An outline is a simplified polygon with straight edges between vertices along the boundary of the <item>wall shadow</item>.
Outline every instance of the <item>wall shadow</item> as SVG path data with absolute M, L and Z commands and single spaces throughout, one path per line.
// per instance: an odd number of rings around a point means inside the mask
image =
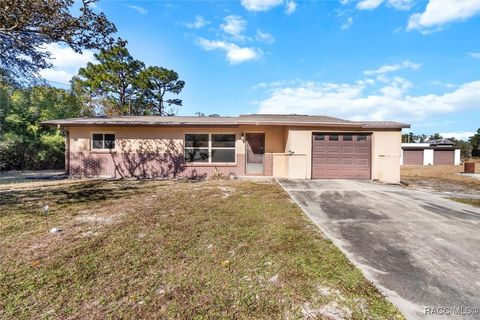
M 115 177 L 124 178 L 176 178 L 181 177 L 193 180 L 203 179 L 206 178 L 206 174 L 200 174 L 195 170 L 190 169 L 185 165 L 184 156 L 181 151 L 182 147 L 172 139 L 164 139 L 160 140 L 145 140 L 137 141 L 135 146 L 124 140 L 118 140 L 117 145 L 120 153 L 110 152 L 114 167 Z

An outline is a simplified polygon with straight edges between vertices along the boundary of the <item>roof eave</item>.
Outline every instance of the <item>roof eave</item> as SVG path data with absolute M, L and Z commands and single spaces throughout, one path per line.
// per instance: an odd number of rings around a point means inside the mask
M 51 121 L 45 121 L 40 123 L 41 126 L 62 128 L 65 127 L 90 126 L 133 126 L 156 127 L 180 127 L 184 126 L 195 127 L 237 127 L 240 125 L 287 126 L 310 127 L 314 126 L 319 127 L 335 127 L 350 128 L 373 129 L 397 129 L 410 128 L 410 124 L 396 123 L 380 125 L 352 122 L 302 122 L 280 121 L 237 121 L 229 123 L 215 122 L 206 122 L 202 123 L 196 122 L 169 122 L 162 123 L 156 122 L 141 122 L 107 121 L 103 122 L 97 121 L 69 121 L 53 120 Z
M 184 126 L 207 127 L 216 127 L 220 126 L 225 127 L 238 127 L 238 124 L 230 123 L 224 123 L 226 124 L 218 123 L 187 123 L 189 122 L 181 123 L 158 123 L 138 122 L 134 123 L 114 122 L 105 123 L 101 122 L 51 122 L 47 121 L 41 123 L 42 126 L 53 127 L 75 127 L 98 126 L 106 126 L 110 127 L 115 126 L 128 127 L 128 126 L 151 127 L 180 127 Z
M 412 127 L 408 124 L 392 124 L 390 125 L 385 125 L 381 126 L 375 125 L 362 125 L 362 128 L 375 129 L 404 129 Z

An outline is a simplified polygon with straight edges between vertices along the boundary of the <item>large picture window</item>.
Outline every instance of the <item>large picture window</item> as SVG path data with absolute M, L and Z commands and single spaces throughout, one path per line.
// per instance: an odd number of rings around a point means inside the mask
M 93 150 L 110 150 L 115 149 L 115 134 L 109 133 L 95 133 L 93 134 L 92 135 L 91 149 Z
M 227 134 L 223 133 L 219 134 L 189 134 L 185 134 L 185 162 L 190 163 L 236 163 L 236 139 L 235 134 Z

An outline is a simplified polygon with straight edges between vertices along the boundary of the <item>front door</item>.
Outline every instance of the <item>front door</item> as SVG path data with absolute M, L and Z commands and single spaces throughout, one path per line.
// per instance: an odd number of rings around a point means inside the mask
M 260 175 L 264 175 L 264 164 L 265 142 L 265 133 L 246 133 L 246 174 Z

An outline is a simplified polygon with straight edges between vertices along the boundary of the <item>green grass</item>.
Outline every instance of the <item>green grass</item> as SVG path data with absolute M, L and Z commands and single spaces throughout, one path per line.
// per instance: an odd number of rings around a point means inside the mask
M 461 203 L 468 204 L 473 206 L 480 207 L 480 199 L 466 198 L 450 198 L 448 199 L 453 200 Z
M 338 308 L 354 319 L 370 318 L 403 319 L 397 309 L 382 296 L 329 240 L 325 239 L 277 184 L 233 181 L 181 182 L 137 181 L 88 181 L 80 183 L 24 190 L 0 192 L 0 317 L 5 319 L 18 318 L 99 318 L 175 318 L 186 319 L 237 318 L 242 319 L 303 318 L 307 308 L 317 319 L 322 317 L 322 307 L 336 302 Z M 46 221 L 41 209 L 47 202 L 51 208 L 47 227 L 59 227 L 64 230 L 58 234 L 48 234 Z

